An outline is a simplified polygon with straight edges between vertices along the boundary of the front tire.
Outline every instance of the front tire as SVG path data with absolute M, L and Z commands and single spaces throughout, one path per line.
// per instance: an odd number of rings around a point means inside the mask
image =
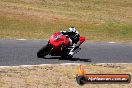
M 37 57 L 40 58 L 44 58 L 44 56 L 48 55 L 50 50 L 52 49 L 52 45 L 51 44 L 47 44 L 47 45 L 41 48 L 37 53 Z

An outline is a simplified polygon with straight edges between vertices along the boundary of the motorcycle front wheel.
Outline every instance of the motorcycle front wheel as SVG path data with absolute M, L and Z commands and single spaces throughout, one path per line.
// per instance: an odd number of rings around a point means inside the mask
M 44 56 L 48 55 L 50 50 L 52 49 L 52 45 L 50 44 L 48 44 L 46 45 L 40 49 L 37 53 L 37 57 L 40 58 L 44 58 Z

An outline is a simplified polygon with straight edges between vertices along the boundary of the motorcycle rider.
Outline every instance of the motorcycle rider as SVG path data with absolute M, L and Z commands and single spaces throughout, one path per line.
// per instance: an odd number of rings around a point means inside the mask
M 78 31 L 77 31 L 75 27 L 70 27 L 70 29 L 69 27 L 67 31 L 62 31 L 60 32 L 64 35 L 68 35 L 69 36 L 71 51 L 70 49 L 69 55 L 73 56 L 71 55 L 73 55 L 75 50 L 79 47 L 80 43 L 80 39 L 79 41 L 80 35 Z

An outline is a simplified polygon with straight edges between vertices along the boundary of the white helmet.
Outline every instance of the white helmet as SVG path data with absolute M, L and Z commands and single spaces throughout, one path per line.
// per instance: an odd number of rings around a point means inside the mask
M 68 32 L 76 32 L 76 28 L 74 27 L 70 27 L 68 30 Z

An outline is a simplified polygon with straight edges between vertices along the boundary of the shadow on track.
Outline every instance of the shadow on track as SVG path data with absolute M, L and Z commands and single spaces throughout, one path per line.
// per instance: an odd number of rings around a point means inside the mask
M 42 59 L 56 59 L 63 60 L 76 61 L 88 62 L 92 62 L 91 59 L 86 59 L 78 58 L 66 59 L 59 57 L 45 57 Z

